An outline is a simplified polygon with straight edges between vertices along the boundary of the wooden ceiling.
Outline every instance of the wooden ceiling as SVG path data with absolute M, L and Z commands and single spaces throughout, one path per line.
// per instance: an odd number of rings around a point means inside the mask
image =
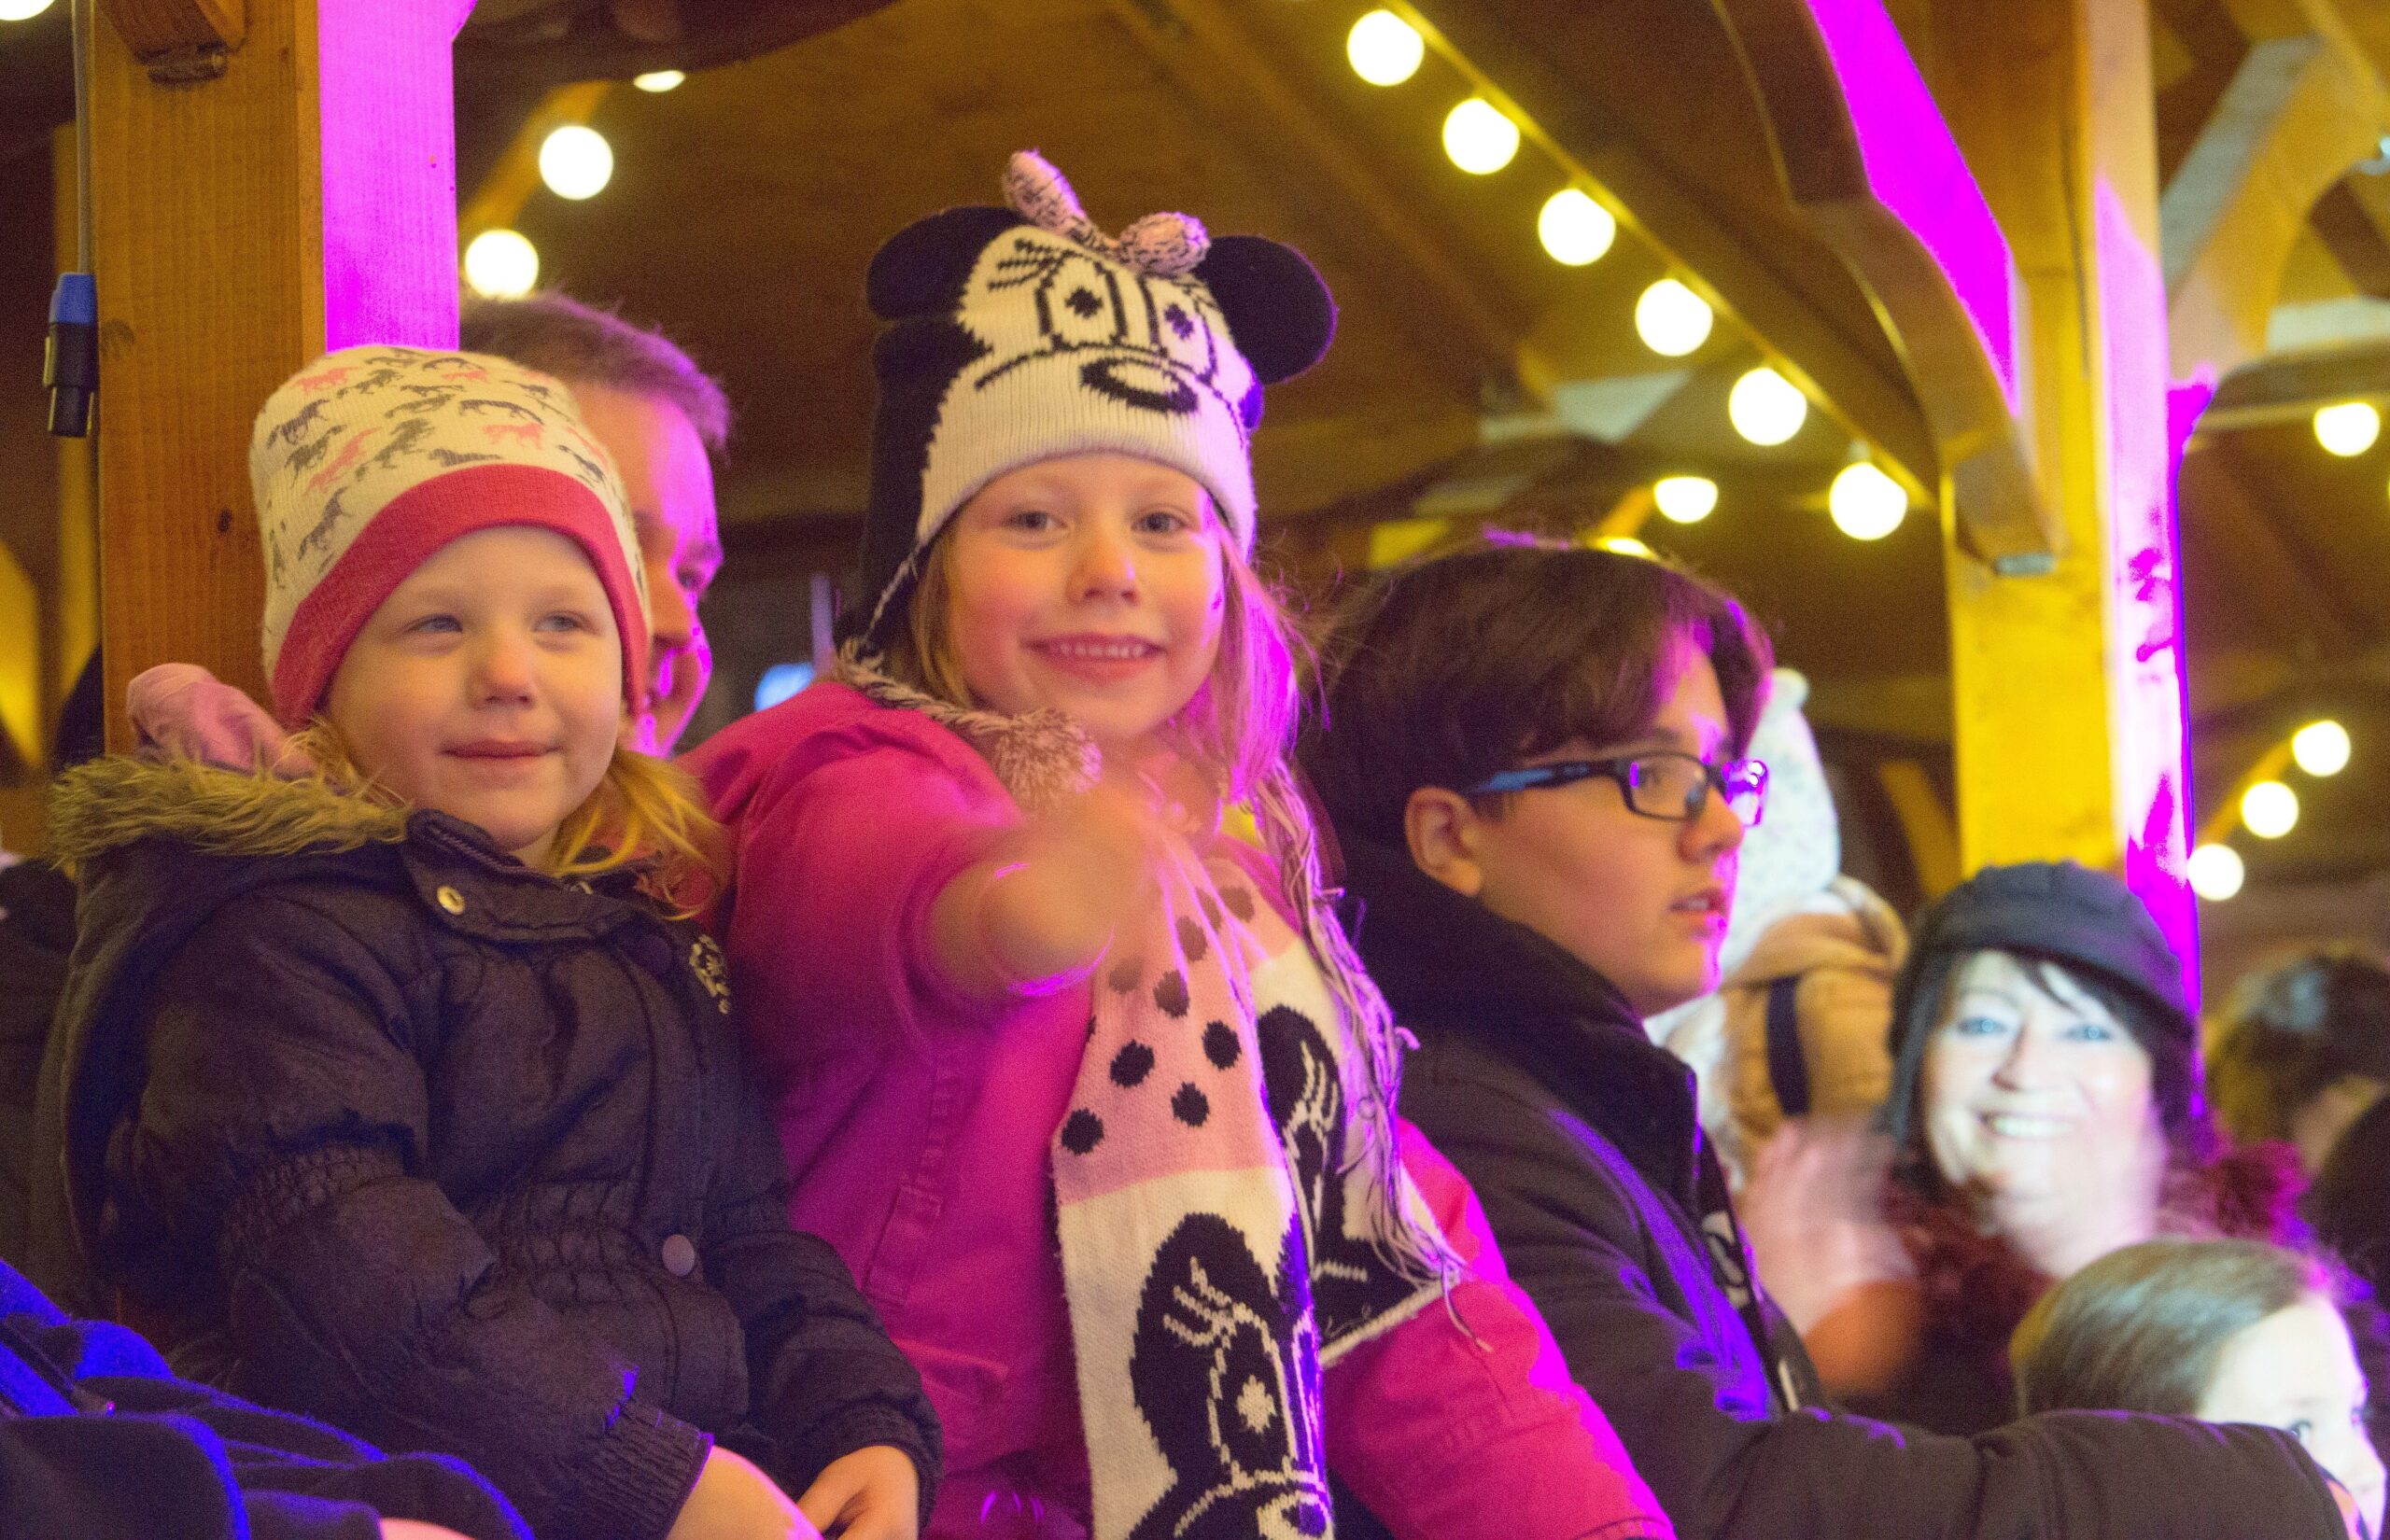
M 1256 457 L 1272 545 L 1314 581 L 1329 564 L 1362 559 L 1371 525 L 1425 514 L 1582 530 L 1614 515 L 1657 474 L 1697 471 L 1722 483 L 1719 511 L 1692 527 L 1646 519 L 1639 536 L 1741 592 L 1774 628 L 1784 659 L 1813 676 L 1813 713 L 1839 753 L 1914 755 L 1945 777 L 1949 710 L 1941 530 L 1922 505 L 1886 540 L 1854 543 L 1826 519 L 1824 487 L 1859 444 L 1926 487 L 1939 475 L 1911 384 L 1865 290 L 1795 217 L 1742 63 L 1713 0 L 1431 0 L 1423 7 L 1456 51 L 1539 128 L 1508 169 L 1481 178 L 1456 172 L 1439 147 L 1442 115 L 1477 86 L 1438 52 L 1402 87 L 1369 87 L 1343 62 L 1343 36 L 1365 0 L 829 0 L 822 31 L 759 56 L 700 70 L 669 94 L 615 89 L 593 116 L 616 152 L 613 184 L 583 204 L 534 192 L 514 222 L 541 249 L 544 280 L 668 330 L 726 382 L 738 419 L 720 493 L 738 556 L 709 618 L 724 650 L 722 717 L 771 657 L 803 653 L 793 581 L 831 562 L 862 503 L 872 394 L 861 274 L 883 238 L 933 208 L 993 199 L 1005 155 L 1033 145 L 1063 169 L 1107 228 L 1156 209 L 1187 209 L 1218 231 L 1261 231 L 1304 249 L 1341 301 L 1338 343 L 1317 371 L 1273 392 Z M 2251 856 L 2259 879 L 2390 867 L 2390 840 L 2370 810 L 2390 789 L 2390 598 L 2377 578 L 2390 553 L 2390 444 L 2353 462 L 2328 459 L 2297 416 L 2204 435 L 2185 478 L 2183 566 L 2202 814 L 2302 712 L 2339 713 L 2358 738 L 2352 771 L 2311 797 L 2311 827 Z M 2156 0 L 2161 171 L 2178 169 L 2252 44 L 2327 0 Z M 2284 292 L 2286 306 L 2390 294 L 2390 178 L 2355 170 L 2318 207 Z M 62 27 L 47 18 L 0 35 L 0 178 L 41 177 L 63 83 Z M 460 50 L 457 159 L 465 195 L 497 161 L 553 77 Z M 1756 449 L 1727 426 L 1726 387 L 1764 358 L 1789 358 L 1825 398 L 1790 443 Z M 1622 205 L 1628 225 L 1600 262 L 1563 269 L 1538 246 L 1535 215 L 1576 166 Z M 1678 361 L 1644 349 L 1631 325 L 1636 295 L 1670 271 L 1711 286 L 1731 307 L 1704 348 Z M 2363 46 L 2390 60 L 2390 7 L 2338 0 Z M 39 295 L 10 294 L 4 330 L 21 356 L 39 333 Z M 1890 0 L 1894 21 L 1917 26 L 1926 0 Z

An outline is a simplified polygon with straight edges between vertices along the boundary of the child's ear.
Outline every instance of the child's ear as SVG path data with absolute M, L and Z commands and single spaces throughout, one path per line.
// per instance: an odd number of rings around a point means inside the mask
M 867 272 L 866 295 L 871 310 L 882 320 L 891 320 L 951 309 L 960 301 L 962 288 L 981 252 L 1002 231 L 1023 222 L 1019 216 L 1000 207 L 973 205 L 949 209 L 915 222 L 890 239 L 876 254 Z
M 1426 875 L 1465 897 L 1475 898 L 1483 888 L 1484 873 L 1476 858 L 1474 833 L 1480 816 L 1465 796 L 1443 787 L 1424 787 L 1413 791 L 1403 810 L 1406 843 L 1414 864 Z
M 1328 287 L 1311 263 L 1293 248 L 1265 238 L 1248 235 L 1214 236 L 1207 256 L 1192 272 L 1206 285 L 1227 318 L 1236 345 L 1263 385 L 1273 384 L 1302 372 L 1324 356 L 1335 331 L 1335 306 Z

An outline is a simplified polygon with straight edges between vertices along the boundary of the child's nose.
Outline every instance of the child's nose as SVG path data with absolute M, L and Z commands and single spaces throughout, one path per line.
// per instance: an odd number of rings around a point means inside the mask
M 531 638 L 508 632 L 494 630 L 485 635 L 475 653 L 474 685 L 477 697 L 487 702 L 527 700 L 534 684 Z
M 1139 581 L 1134 555 L 1128 541 L 1119 532 L 1098 525 L 1090 529 L 1080 541 L 1074 577 L 1074 598 L 1084 599 L 1133 597 L 1139 590 Z

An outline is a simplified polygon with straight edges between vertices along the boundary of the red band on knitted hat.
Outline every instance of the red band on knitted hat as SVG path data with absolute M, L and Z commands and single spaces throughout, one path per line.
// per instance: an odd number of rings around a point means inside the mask
M 625 704 L 635 710 L 644 688 L 649 627 L 607 505 L 586 484 L 557 470 L 511 464 L 463 467 L 413 486 L 375 511 L 344 553 L 295 609 L 276 662 L 272 689 L 276 716 L 288 729 L 302 726 L 314 714 L 354 638 L 381 604 L 415 568 L 454 539 L 485 528 L 525 526 L 549 529 L 574 541 L 589 559 L 607 595 L 623 644 Z

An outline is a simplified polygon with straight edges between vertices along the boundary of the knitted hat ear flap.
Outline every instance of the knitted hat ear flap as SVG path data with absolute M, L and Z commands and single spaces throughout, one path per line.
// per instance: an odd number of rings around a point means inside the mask
M 1300 252 L 1278 242 L 1252 235 L 1213 236 L 1208 254 L 1193 270 L 1218 303 L 1258 384 L 1272 385 L 1303 372 L 1323 357 L 1333 339 L 1336 315 L 1332 295 L 1316 270 Z M 1258 416 L 1257 397 L 1248 425 Z
M 965 367 L 987 354 L 987 347 L 960 324 L 955 313 L 973 266 L 990 241 L 1021 220 L 1011 211 L 988 205 L 950 209 L 917 221 L 895 235 L 875 255 L 866 278 L 866 300 L 875 315 L 893 324 L 875 343 L 875 374 L 880 385 L 873 431 L 870 493 L 854 592 L 836 628 L 840 642 L 861 636 L 868 648 L 882 648 L 906 608 L 923 552 L 916 552 L 915 521 L 931 441 L 946 394 Z

